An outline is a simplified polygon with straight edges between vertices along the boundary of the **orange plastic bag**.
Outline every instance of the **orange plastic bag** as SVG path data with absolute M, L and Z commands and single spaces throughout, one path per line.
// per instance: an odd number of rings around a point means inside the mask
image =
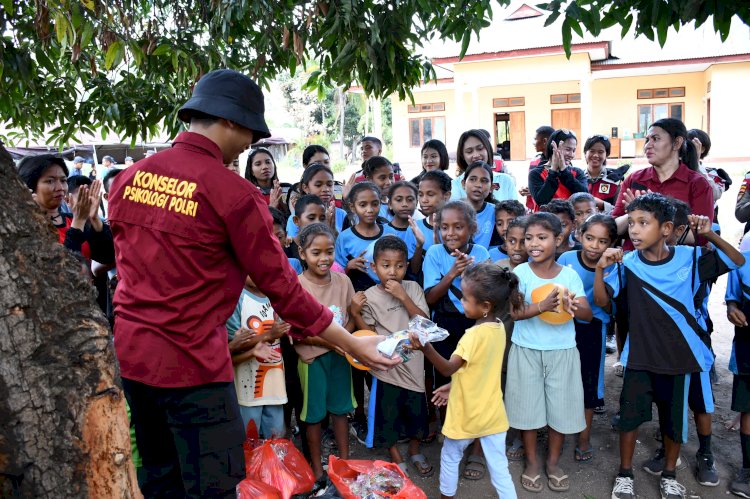
M 237 499 L 282 499 L 281 493 L 273 487 L 263 482 L 246 478 L 237 485 Z
M 349 481 L 356 480 L 358 475 L 366 473 L 376 469 L 380 470 L 385 469 L 395 472 L 403 478 L 403 487 L 396 494 L 389 494 L 383 493 L 375 497 L 402 499 L 427 499 L 427 495 L 407 477 L 399 467 L 393 463 L 378 460 L 374 461 L 360 460 L 344 460 L 340 459 L 335 456 L 330 456 L 329 461 L 328 474 L 332 482 L 344 499 L 361 499 L 351 490 Z
M 246 468 L 247 478 L 260 481 L 273 487 L 279 491 L 283 499 L 289 499 L 292 495 L 309 492 L 315 484 L 315 478 L 311 468 L 300 451 L 296 448 L 292 442 L 286 439 L 272 439 L 261 442 L 256 447 L 252 441 L 245 442 Z

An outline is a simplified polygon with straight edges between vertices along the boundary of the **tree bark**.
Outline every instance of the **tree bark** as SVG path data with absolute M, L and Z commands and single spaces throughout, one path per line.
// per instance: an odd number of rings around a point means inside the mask
M 0 316 L 0 497 L 111 498 L 140 498 L 131 457 L 128 422 L 111 335 L 105 318 L 95 303 L 95 293 L 90 281 L 82 273 L 81 264 L 59 243 L 56 231 L 34 202 L 17 175 L 13 162 L 6 150 L 0 145 Z

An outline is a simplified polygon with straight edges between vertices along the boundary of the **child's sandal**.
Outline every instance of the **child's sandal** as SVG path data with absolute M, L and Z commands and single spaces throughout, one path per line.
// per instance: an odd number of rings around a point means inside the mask
M 428 478 L 434 475 L 434 467 L 427 461 L 426 457 L 422 454 L 418 454 L 410 456 L 409 460 L 421 478 Z
M 484 457 L 479 455 L 469 455 L 466 460 L 466 464 L 463 473 L 463 478 L 471 480 L 481 480 L 485 476 L 486 470 L 486 462 Z

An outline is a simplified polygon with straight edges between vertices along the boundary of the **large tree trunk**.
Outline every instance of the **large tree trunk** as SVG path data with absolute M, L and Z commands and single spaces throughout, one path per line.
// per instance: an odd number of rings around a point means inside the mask
M 56 232 L 32 200 L 27 189 L 20 181 L 8 152 L 0 145 L 0 303 L 0 468 L 0 497 L 111 498 L 133 498 L 139 496 L 131 455 L 127 418 L 111 336 L 106 320 L 96 304 L 92 284 L 81 274 L 81 266 L 58 241 Z

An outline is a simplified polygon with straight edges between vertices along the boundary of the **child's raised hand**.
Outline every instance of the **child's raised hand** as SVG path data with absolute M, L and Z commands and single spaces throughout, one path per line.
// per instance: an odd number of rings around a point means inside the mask
M 556 310 L 560 302 L 559 290 L 556 286 L 545 299 L 538 303 L 538 309 L 540 313 L 550 311 Z
M 627 208 L 628 205 L 635 199 L 644 195 L 652 192 L 650 189 L 646 190 L 642 190 L 627 188 L 623 193 L 623 198 L 624 202 L 623 204 L 623 208 Z
M 474 262 L 474 257 L 471 257 L 455 249 L 451 256 L 455 256 L 456 258 L 450 272 L 454 278 L 460 276 L 467 267 Z
M 691 230 L 697 231 L 698 235 L 706 235 L 711 232 L 712 224 L 708 217 L 699 215 L 688 215 L 689 226 Z
M 288 334 L 291 328 L 291 325 L 282 321 L 280 322 L 274 322 L 269 331 L 270 339 L 274 341 Z
M 447 405 L 451 388 L 451 382 L 438 388 L 433 391 L 433 396 L 431 400 L 433 404 L 437 407 L 441 407 Z
M 563 296 L 563 308 L 566 312 L 572 316 L 575 316 L 575 312 L 579 309 L 575 293 L 570 292 L 567 288 Z
M 387 280 L 383 285 L 384 289 L 395 298 L 402 302 L 408 297 L 401 283 L 397 281 L 391 280 Z
M 423 233 L 417 224 L 413 217 L 409 216 L 408 221 L 409 225 L 412 230 L 418 246 L 423 246 L 425 241 L 425 237 Z
M 748 327 L 747 319 L 743 311 L 738 308 L 734 303 L 730 303 L 727 307 L 727 317 L 730 322 L 734 325 L 738 327 Z
M 281 354 L 271 347 L 268 343 L 264 342 L 260 342 L 255 345 L 251 351 L 251 354 L 259 361 L 265 363 L 278 362 L 281 358 Z
M 336 207 L 334 199 L 331 199 L 325 213 L 327 223 L 331 228 L 332 230 L 336 231 L 336 220 L 335 213 Z
M 354 315 L 359 315 L 361 312 L 363 306 L 367 303 L 367 299 L 365 293 L 362 291 L 360 291 L 355 293 L 350 306 L 350 313 Z
M 362 272 L 366 272 L 367 262 L 364 256 L 368 250 L 363 250 L 358 257 L 352 259 L 347 263 L 346 267 L 346 271 L 354 270 L 358 270 Z
M 623 256 L 623 252 L 621 248 L 607 248 L 600 258 L 597 265 L 600 269 L 604 269 L 611 265 L 615 263 L 621 263 Z

